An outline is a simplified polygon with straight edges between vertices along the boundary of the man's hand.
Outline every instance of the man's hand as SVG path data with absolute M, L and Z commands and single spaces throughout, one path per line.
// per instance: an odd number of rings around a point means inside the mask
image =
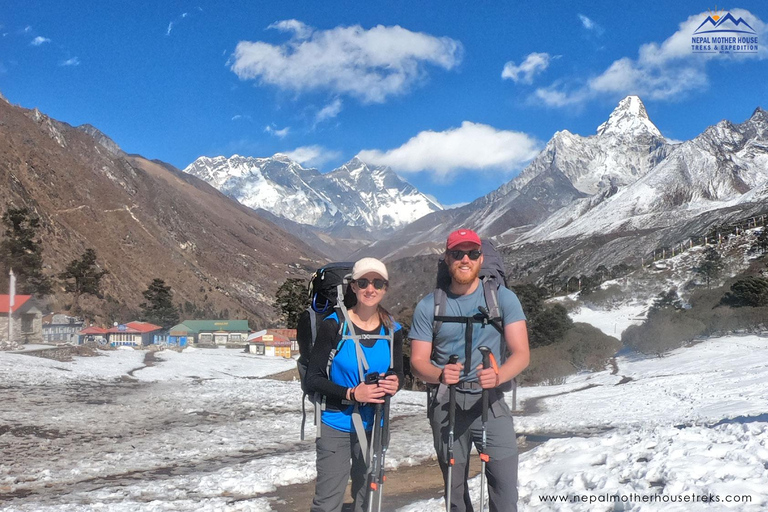
M 498 375 L 496 371 L 492 366 L 484 369 L 482 365 L 478 365 L 477 368 L 478 381 L 483 389 L 491 389 L 497 387 L 499 384 L 499 379 Z
M 453 364 L 446 364 L 442 371 L 441 383 L 448 385 L 453 385 L 458 383 L 460 379 L 461 372 L 463 369 L 463 364 L 459 363 Z

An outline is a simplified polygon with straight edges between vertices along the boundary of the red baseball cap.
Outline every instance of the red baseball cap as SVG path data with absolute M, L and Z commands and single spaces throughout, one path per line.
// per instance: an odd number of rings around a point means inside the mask
M 480 246 L 482 245 L 481 240 L 477 233 L 468 229 L 460 229 L 450 233 L 447 239 L 446 249 L 449 250 L 462 243 L 469 242 Z

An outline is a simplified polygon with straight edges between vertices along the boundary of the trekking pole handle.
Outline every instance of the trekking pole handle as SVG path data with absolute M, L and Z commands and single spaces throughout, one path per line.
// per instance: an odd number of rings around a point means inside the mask
M 482 346 L 478 348 L 482 355 L 482 363 L 483 369 L 488 369 L 491 365 L 491 356 L 492 352 L 490 348 L 486 346 Z M 484 423 L 487 422 L 488 417 L 489 397 L 489 393 L 487 389 L 483 389 L 482 396 L 482 420 Z

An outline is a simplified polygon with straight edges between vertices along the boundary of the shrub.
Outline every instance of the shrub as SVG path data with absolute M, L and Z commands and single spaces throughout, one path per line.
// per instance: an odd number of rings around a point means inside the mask
M 546 346 L 532 349 L 530 363 L 528 367 L 522 372 L 518 378 L 518 383 L 524 386 L 555 382 L 565 377 L 574 373 L 576 369 L 570 362 L 566 353 L 559 344 Z
M 540 314 L 530 320 L 528 324 L 529 329 L 530 347 L 538 347 L 548 345 L 560 341 L 573 324 L 564 306 L 559 304 L 555 304 L 543 310 Z
M 704 323 L 683 311 L 662 310 L 651 316 L 640 326 L 631 326 L 624 331 L 622 338 L 623 344 L 632 349 L 641 353 L 662 356 L 672 350 L 680 347 L 706 331 L 707 327 Z
M 571 329 L 566 333 L 562 344 L 568 354 L 570 362 L 579 370 L 599 371 L 604 369 L 609 360 L 621 346 L 619 340 L 606 334 L 589 324 L 583 323 L 575 323 Z
M 749 276 L 745 278 L 737 281 L 730 286 L 731 291 L 726 293 L 722 298 L 720 302 L 721 305 L 727 305 L 733 307 L 755 307 L 768 306 L 768 280 L 760 277 Z
M 544 383 L 561 383 L 565 377 L 581 370 L 598 371 L 604 369 L 608 361 L 621 346 L 618 340 L 605 334 L 588 324 L 582 323 L 575 323 L 565 334 L 563 341 L 545 346 L 531 349 L 531 361 L 528 367 L 520 376 L 518 380 L 522 385 L 530 385 Z

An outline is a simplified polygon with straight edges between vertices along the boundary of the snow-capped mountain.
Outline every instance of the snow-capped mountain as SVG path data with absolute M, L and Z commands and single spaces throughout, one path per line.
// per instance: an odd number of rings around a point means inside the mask
M 401 179 L 389 167 L 372 167 L 356 158 L 325 175 L 314 169 L 306 169 L 281 153 L 269 158 L 259 158 L 236 156 L 228 158 L 222 156 L 213 158 L 201 157 L 187 167 L 184 171 L 207 182 L 225 194 L 254 209 L 260 208 L 289 220 L 322 228 L 332 228 L 341 225 L 358 226 L 372 231 L 396 229 L 443 207 Z
M 429 215 L 398 231 L 394 239 L 377 241 L 373 250 L 380 256 L 393 258 L 405 254 L 418 254 L 438 250 L 446 235 L 458 226 L 472 227 L 486 237 L 496 237 L 502 243 L 542 242 L 602 235 L 623 236 L 636 232 L 663 229 L 696 218 L 695 229 L 704 229 L 719 217 L 714 213 L 730 207 L 729 216 L 748 211 L 753 212 L 768 199 L 768 114 L 759 107 L 750 119 L 738 126 L 725 120 L 707 129 L 698 137 L 682 143 L 670 143 L 651 121 L 640 98 L 629 96 L 622 100 L 594 135 L 584 137 L 565 131 L 557 132 L 538 156 L 515 178 L 489 194 L 459 208 Z
M 669 144 L 649 118 L 642 102 L 637 96 L 628 96 L 620 102 L 607 121 L 598 127 L 596 135 L 582 137 L 565 130 L 556 133 L 544 149 L 521 174 L 509 183 L 509 187 L 519 190 L 535 177 L 548 173 L 562 173 L 578 191 L 591 195 L 632 183 L 644 175 L 666 157 L 670 149 Z
M 540 224 L 557 212 L 579 204 L 583 212 L 588 210 L 626 185 L 645 175 L 668 155 L 674 145 L 668 143 L 648 117 L 644 106 L 637 96 L 629 96 L 620 102 L 607 121 L 600 126 L 595 135 L 585 137 L 565 131 L 557 132 L 537 157 L 515 178 L 489 194 L 459 208 L 428 216 L 404 228 L 399 234 L 408 237 L 413 245 L 439 241 L 458 225 L 473 227 L 483 235 L 489 237 L 507 233 L 507 239 L 514 239 Z M 381 253 L 393 256 L 389 247 Z M 389 246 L 385 240 L 377 245 Z
M 709 128 L 697 137 L 673 147 L 667 157 L 641 178 L 620 189 L 610 197 L 596 202 L 594 197 L 580 201 L 556 213 L 521 239 L 528 241 L 666 227 L 692 218 L 705 212 L 764 200 L 768 187 L 768 113 L 758 108 L 748 120 L 737 126 L 725 120 Z

